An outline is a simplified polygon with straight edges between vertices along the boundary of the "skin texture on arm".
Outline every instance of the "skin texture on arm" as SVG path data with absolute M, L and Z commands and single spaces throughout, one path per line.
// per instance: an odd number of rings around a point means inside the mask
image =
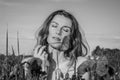
M 89 80 L 89 72 L 87 72 L 81 77 L 84 78 L 85 80 Z

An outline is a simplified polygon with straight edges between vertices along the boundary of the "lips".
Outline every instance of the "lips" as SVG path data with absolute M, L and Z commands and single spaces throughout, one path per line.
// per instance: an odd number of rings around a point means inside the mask
M 53 39 L 55 39 L 57 41 L 61 42 L 61 39 L 58 37 L 53 37 Z

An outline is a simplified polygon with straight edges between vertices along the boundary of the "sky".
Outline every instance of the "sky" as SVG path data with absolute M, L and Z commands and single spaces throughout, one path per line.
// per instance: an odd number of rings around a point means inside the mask
M 15 50 L 15 51 L 17 55 L 17 32 L 19 32 L 20 49 L 20 53 L 23 54 L 31 54 L 31 52 L 36 44 L 35 33 L 37 30 L 42 24 L 49 14 L 54 11 L 60 9 L 64 9 L 68 11 L 74 15 L 78 21 L 84 31 L 86 38 L 90 47 L 90 51 L 94 50 L 97 45 L 98 45 L 102 48 L 109 48 L 113 49 L 114 48 L 119 48 L 120 50 L 120 0 L 0 0 L 0 53 L 5 53 L 6 45 L 5 41 L 6 35 L 6 31 L 8 27 L 9 39 L 9 52 L 11 52 L 11 47 L 12 45 Z

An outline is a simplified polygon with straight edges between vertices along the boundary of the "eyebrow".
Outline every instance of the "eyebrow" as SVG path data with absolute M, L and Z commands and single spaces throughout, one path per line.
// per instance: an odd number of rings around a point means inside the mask
M 64 26 L 62 27 L 69 28 L 71 29 L 72 28 L 68 26 Z
M 58 25 L 59 25 L 57 22 L 53 21 L 50 23 L 54 23 Z

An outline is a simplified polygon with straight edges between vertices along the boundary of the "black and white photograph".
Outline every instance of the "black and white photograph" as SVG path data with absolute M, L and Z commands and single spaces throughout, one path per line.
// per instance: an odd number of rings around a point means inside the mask
M 0 80 L 120 80 L 120 0 L 0 0 Z

